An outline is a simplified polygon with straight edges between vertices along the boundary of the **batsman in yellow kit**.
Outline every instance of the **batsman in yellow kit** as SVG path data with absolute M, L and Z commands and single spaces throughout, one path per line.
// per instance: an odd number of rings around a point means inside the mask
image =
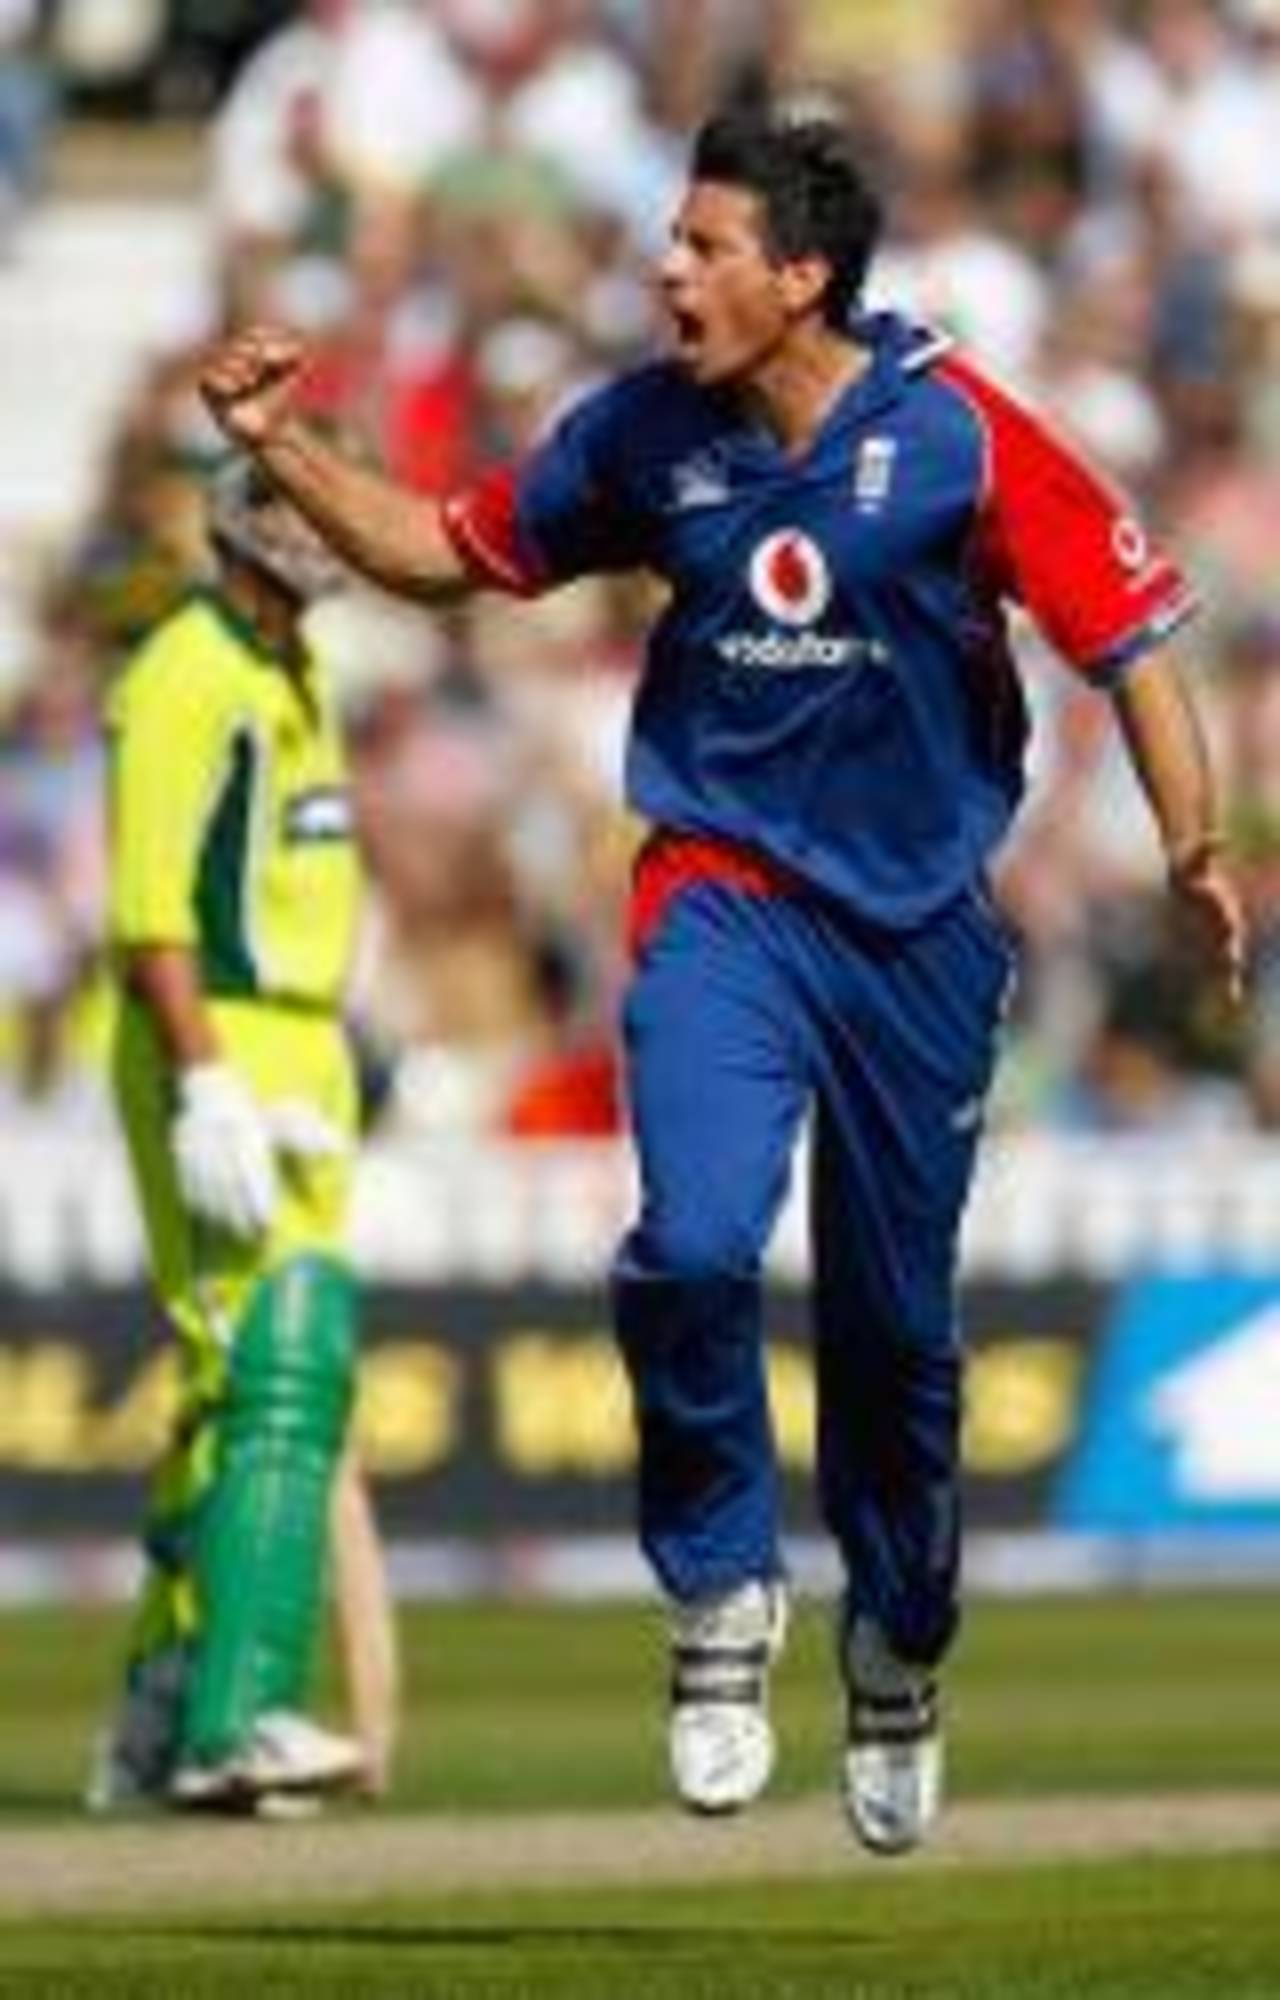
M 249 1810 L 358 1779 L 363 1755 L 355 1740 L 319 1726 L 304 1712 L 310 1660 L 322 1603 L 331 1501 L 351 1409 L 356 1357 L 354 1290 L 345 1237 L 358 1099 L 340 1008 L 357 919 L 358 875 L 342 747 L 322 678 L 301 632 L 306 603 L 331 581 L 330 560 L 299 516 L 250 468 L 234 464 L 214 484 L 208 521 L 218 580 L 158 626 L 122 672 L 111 708 L 112 939 L 122 987 L 113 1076 L 143 1213 L 155 1287 L 180 1343 L 181 1397 L 175 1440 L 155 1479 L 144 1535 L 148 1572 L 131 1642 L 124 1705 L 99 1765 L 98 1804 L 145 1796 L 183 1807 Z

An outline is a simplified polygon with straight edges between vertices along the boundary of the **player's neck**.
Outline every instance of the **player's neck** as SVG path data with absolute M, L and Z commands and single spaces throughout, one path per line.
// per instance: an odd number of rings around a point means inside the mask
M 864 346 L 823 324 L 806 324 L 796 328 L 763 360 L 742 388 L 741 401 L 751 416 L 772 434 L 781 450 L 789 457 L 798 457 L 808 449 L 837 400 L 865 371 L 870 357 Z
M 224 573 L 222 586 L 225 597 L 261 646 L 285 671 L 296 673 L 302 664 L 304 655 L 296 601 L 250 568 L 238 564 L 228 566 Z

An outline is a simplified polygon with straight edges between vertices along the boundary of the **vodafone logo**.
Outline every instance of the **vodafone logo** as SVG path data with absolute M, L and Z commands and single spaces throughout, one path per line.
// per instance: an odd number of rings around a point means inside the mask
M 848 670 L 891 663 L 888 648 L 880 638 L 849 628 L 846 622 L 835 630 L 816 630 L 834 595 L 832 577 L 823 552 L 813 539 L 796 528 L 775 531 L 758 544 L 749 563 L 749 584 L 753 599 L 771 621 L 769 629 L 723 633 L 715 642 L 717 653 L 734 671 L 733 686 L 736 693 L 762 670 L 771 674 L 828 670 Z
M 1112 544 L 1117 560 L 1123 568 L 1131 572 L 1141 569 L 1146 563 L 1150 552 L 1146 535 L 1140 523 L 1129 516 L 1121 516 L 1115 521 L 1112 531 Z
M 757 602 L 773 619 L 790 628 L 808 627 L 817 622 L 826 610 L 832 595 L 831 579 L 824 556 L 818 546 L 800 530 L 786 529 L 773 533 L 760 543 L 752 557 L 749 575 L 751 591 Z

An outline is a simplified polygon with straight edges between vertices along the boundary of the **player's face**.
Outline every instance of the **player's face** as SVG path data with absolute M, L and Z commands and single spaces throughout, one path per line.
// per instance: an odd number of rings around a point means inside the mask
M 794 266 L 771 258 L 765 241 L 758 198 L 748 190 L 709 181 L 693 182 L 675 218 L 670 245 L 660 266 L 660 288 L 672 323 L 676 358 L 699 385 L 714 386 L 745 382 L 776 350 L 795 319 Z
M 342 586 L 342 567 L 314 528 L 293 508 L 283 503 L 260 510 L 255 523 L 255 538 L 260 560 L 270 575 L 304 606 L 336 591 Z

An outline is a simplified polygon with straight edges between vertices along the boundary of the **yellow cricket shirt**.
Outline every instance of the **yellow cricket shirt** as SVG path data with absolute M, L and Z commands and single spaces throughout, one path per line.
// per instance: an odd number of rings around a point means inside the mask
M 111 935 L 116 948 L 163 943 L 186 945 L 197 951 L 206 993 L 330 1006 L 339 999 L 351 957 L 359 881 L 342 744 L 321 676 L 311 664 L 299 685 L 218 598 L 193 597 L 151 634 L 122 671 L 107 713 L 111 748 Z

